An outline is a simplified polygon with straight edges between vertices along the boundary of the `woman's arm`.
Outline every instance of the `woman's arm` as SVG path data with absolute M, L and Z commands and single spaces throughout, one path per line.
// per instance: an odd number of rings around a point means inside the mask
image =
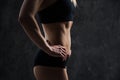
M 43 2 L 43 0 L 24 0 L 24 1 L 20 10 L 19 17 L 18 19 L 24 30 L 28 36 L 39 48 L 43 50 L 47 53 L 52 56 L 58 57 L 62 57 L 64 61 L 67 57 L 67 55 L 66 52 L 67 54 L 65 47 L 64 47 L 60 45 L 50 46 L 43 36 L 41 32 L 38 24 L 35 18 L 36 13 L 38 12 L 39 8 Z
M 41 32 L 38 24 L 35 18 L 35 16 L 39 8 L 43 2 L 43 0 L 24 0 L 24 1 L 20 10 L 19 16 L 18 20 L 22 26 L 25 32 L 28 36 L 37 46 L 45 51 L 49 50 L 50 48 L 48 44 L 43 36 Z

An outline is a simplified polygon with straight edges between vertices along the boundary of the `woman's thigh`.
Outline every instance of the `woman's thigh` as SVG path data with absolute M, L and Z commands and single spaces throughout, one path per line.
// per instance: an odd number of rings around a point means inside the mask
M 36 79 L 37 80 L 68 80 L 67 69 L 65 68 L 59 68 L 53 67 L 39 66 L 34 66 L 33 68 L 33 72 Z

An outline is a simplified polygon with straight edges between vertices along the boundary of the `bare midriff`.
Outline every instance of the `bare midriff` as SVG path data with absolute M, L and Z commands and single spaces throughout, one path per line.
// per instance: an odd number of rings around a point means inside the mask
M 70 32 L 73 22 L 74 21 L 69 21 L 67 22 L 62 22 L 54 23 L 46 24 L 42 24 L 44 32 L 45 38 L 50 44 L 51 45 L 61 45 L 65 47 L 68 51 L 71 50 L 71 36 Z

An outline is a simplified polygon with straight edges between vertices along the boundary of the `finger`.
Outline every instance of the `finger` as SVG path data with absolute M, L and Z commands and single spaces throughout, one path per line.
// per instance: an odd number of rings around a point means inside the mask
M 63 55 L 66 55 L 66 51 L 62 49 L 59 49 L 60 53 L 61 51 Z
M 52 49 L 54 53 L 52 54 L 55 56 L 64 58 L 66 55 L 66 51 L 65 51 L 60 48 L 55 48 L 58 46 L 54 46 L 53 49 Z
M 66 49 L 62 48 L 60 48 L 62 51 L 67 52 Z
M 68 56 L 68 54 L 66 50 L 60 49 L 61 54 L 65 55 L 64 56 L 65 61 Z
M 60 49 L 65 52 L 66 52 L 66 49 L 63 47 L 58 48 Z
M 60 49 L 62 49 L 65 53 L 66 49 L 64 46 L 59 45 L 55 45 L 52 47 Z
M 66 47 L 62 46 L 60 46 L 58 47 L 62 48 L 66 50 Z
M 64 55 L 64 59 L 66 59 L 68 55 L 65 53 L 61 53 Z
M 61 54 L 64 54 L 62 55 L 67 56 L 67 52 L 61 49 L 60 50 Z
M 65 60 L 67 55 L 63 52 L 61 51 L 63 50 L 59 50 L 59 54 L 63 61 Z
M 58 57 L 58 52 L 57 54 L 58 50 L 53 47 L 52 50 L 52 51 L 49 55 L 56 57 Z
M 67 55 L 63 52 L 62 53 L 62 49 L 59 53 L 63 59 L 65 59 Z
M 58 49 L 54 49 L 54 55 L 55 55 L 59 57 L 64 57 L 64 53 L 63 55 L 62 52 Z
M 61 51 L 62 59 L 65 60 L 66 60 L 68 56 L 67 54 L 63 54 Z
M 61 52 L 58 53 L 60 54 L 63 59 L 65 56 L 62 52 Z

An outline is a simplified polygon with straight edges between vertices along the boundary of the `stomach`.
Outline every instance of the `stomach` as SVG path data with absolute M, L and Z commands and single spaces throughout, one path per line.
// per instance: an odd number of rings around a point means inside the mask
M 73 22 L 74 21 L 70 21 L 66 22 L 62 22 L 54 23 L 46 24 L 42 24 L 43 29 L 45 37 L 45 38 L 49 43 L 51 45 L 61 45 L 65 47 L 66 47 L 66 48 L 68 51 L 71 50 L 71 36 L 70 32 Z

